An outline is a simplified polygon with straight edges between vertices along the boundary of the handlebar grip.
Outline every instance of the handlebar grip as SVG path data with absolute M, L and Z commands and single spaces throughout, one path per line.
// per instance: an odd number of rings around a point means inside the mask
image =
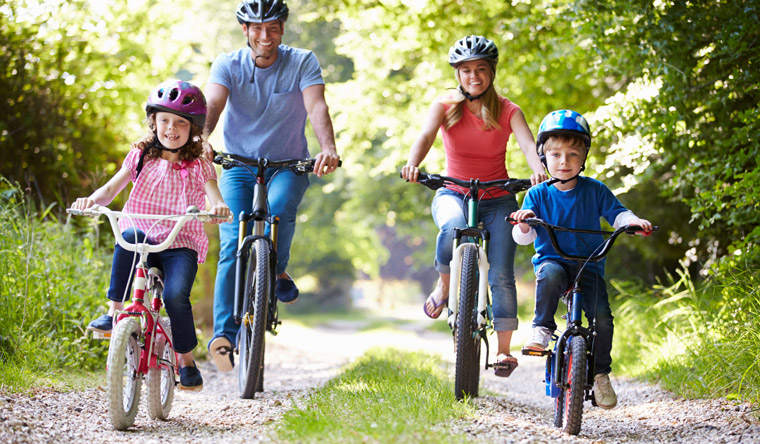
M 653 232 L 658 230 L 658 226 L 653 226 L 651 231 L 644 230 L 641 226 L 635 225 L 630 225 L 625 228 L 626 234 L 633 235 L 650 236 Z

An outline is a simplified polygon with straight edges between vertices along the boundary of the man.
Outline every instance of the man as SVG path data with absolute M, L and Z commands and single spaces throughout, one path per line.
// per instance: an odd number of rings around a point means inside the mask
M 322 150 L 316 157 L 314 172 L 318 177 L 335 171 L 339 162 L 332 125 L 324 95 L 325 86 L 318 60 L 311 51 L 281 45 L 288 8 L 282 0 L 243 0 L 237 9 L 237 17 L 249 47 L 221 55 L 213 62 L 206 90 L 208 110 L 204 133 L 208 136 L 214 129 L 223 110 L 227 106 L 224 127 L 225 151 L 251 158 L 265 157 L 274 160 L 310 157 L 304 132 L 308 116 Z M 239 327 L 233 319 L 235 263 L 237 244 L 237 218 L 241 211 L 251 212 L 255 177 L 246 168 L 233 168 L 222 173 L 220 189 L 235 218 L 235 224 L 220 224 L 220 254 L 214 295 L 214 335 L 209 345 L 209 352 L 220 371 L 231 371 L 234 365 L 232 347 Z M 298 289 L 286 271 L 295 227 L 296 211 L 309 184 L 307 176 L 284 170 L 274 174 L 276 170 L 268 169 L 266 177 L 271 212 L 279 217 L 276 295 L 283 303 L 292 303 L 298 298 Z M 212 151 L 208 146 L 205 155 L 211 157 Z

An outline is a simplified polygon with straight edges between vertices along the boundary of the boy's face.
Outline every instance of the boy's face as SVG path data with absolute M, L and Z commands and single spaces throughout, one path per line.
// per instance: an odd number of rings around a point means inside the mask
M 568 180 L 578 175 L 585 162 L 586 153 L 584 148 L 580 147 L 574 147 L 570 145 L 560 143 L 546 151 L 546 158 L 547 168 L 551 175 L 556 178 L 562 180 Z

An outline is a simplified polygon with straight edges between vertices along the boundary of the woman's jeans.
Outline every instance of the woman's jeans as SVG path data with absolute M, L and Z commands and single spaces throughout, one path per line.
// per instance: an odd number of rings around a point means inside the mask
M 156 267 L 162 271 L 164 284 L 163 299 L 166 311 L 171 321 L 171 329 L 175 352 L 187 353 L 192 351 L 198 343 L 196 335 L 191 303 L 190 294 L 198 268 L 198 253 L 190 248 L 174 248 L 149 254 L 147 260 L 147 268 Z M 114 253 L 110 285 L 107 296 L 112 301 L 119 302 L 130 299 L 132 281 L 135 272 L 133 266 L 139 259 L 134 252 L 128 251 L 117 244 Z M 121 234 L 127 243 L 142 242 L 145 238 L 145 234 L 142 230 L 128 229 Z
M 591 270 L 584 270 L 580 282 L 583 291 L 582 308 L 590 325 L 592 319 L 596 316 L 596 337 L 594 341 L 595 367 L 595 374 L 608 374 L 611 370 L 611 353 L 614 325 L 604 277 Z M 558 327 L 554 319 L 560 298 L 572 286 L 580 265 L 574 262 L 564 261 L 546 260 L 541 262 L 536 271 L 536 305 L 533 326 L 545 327 L 553 331 Z
M 256 181 L 256 176 L 242 166 L 223 171 L 219 185 L 220 191 L 234 218 L 233 223 L 220 224 L 220 254 L 217 271 L 213 308 L 214 316 L 214 337 L 225 336 L 233 345 L 239 328 L 233 318 L 235 278 L 236 270 L 235 264 L 238 245 L 238 230 L 239 216 L 241 212 L 252 213 L 254 188 Z M 287 169 L 270 169 L 266 171 L 265 181 L 267 188 L 270 213 L 279 217 L 277 244 L 277 274 L 284 272 L 287 267 L 290 255 L 290 249 L 296 226 L 296 212 L 309 184 L 307 175 L 298 175 Z M 251 234 L 253 224 L 249 224 L 247 234 Z M 270 234 L 268 225 L 266 233 Z M 253 166 L 252 171 L 258 171 Z
M 490 234 L 488 257 L 490 267 L 488 276 L 493 302 L 494 330 L 499 331 L 513 331 L 518 329 L 516 290 L 514 274 L 514 260 L 516 245 L 511 234 L 512 226 L 504 219 L 519 208 L 515 196 L 509 195 L 490 199 L 482 199 L 479 204 L 479 221 L 484 221 L 484 227 Z M 437 191 L 432 203 L 432 212 L 434 220 L 440 231 L 437 238 L 435 268 L 440 273 L 449 274 L 453 250 L 454 228 L 466 228 L 467 224 L 463 208 L 464 202 L 462 194 L 442 187 Z

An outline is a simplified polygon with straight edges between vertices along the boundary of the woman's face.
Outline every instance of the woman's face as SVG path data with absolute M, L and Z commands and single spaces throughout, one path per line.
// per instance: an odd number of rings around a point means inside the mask
M 493 78 L 493 74 L 490 62 L 484 59 L 462 62 L 456 69 L 457 80 L 464 90 L 468 92 L 470 95 L 477 96 L 484 93 L 492 83 Z
M 171 149 L 176 149 L 184 146 L 187 142 L 190 136 L 191 124 L 190 120 L 175 114 L 167 112 L 157 112 L 155 116 L 157 135 L 160 142 L 164 147 Z

